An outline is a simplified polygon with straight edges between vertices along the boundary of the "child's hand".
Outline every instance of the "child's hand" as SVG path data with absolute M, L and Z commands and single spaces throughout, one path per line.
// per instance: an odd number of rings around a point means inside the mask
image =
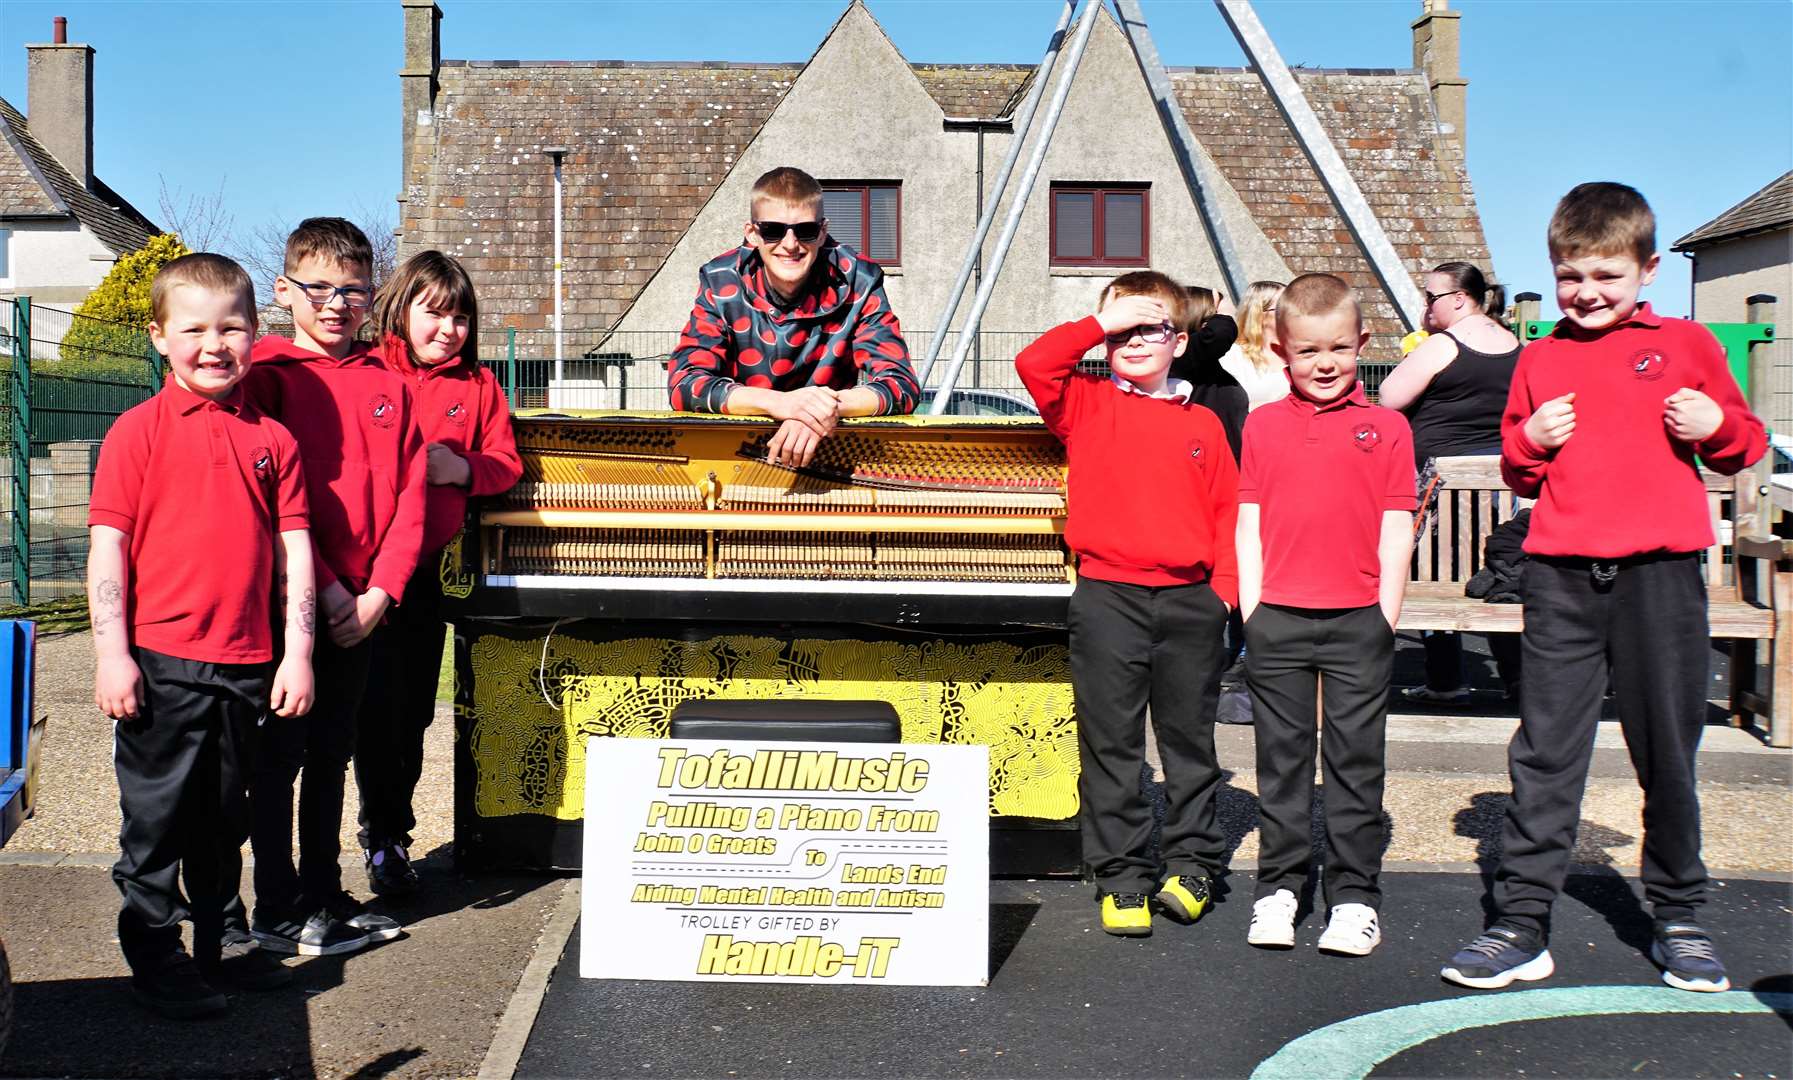
M 129 655 L 101 657 L 97 662 L 95 680 L 95 704 L 107 717 L 115 720 L 134 719 L 138 716 L 142 695 L 141 671 Z
M 339 581 L 330 584 L 323 589 L 320 598 L 324 613 L 326 628 L 334 638 L 336 627 L 351 618 L 354 612 L 355 598 Z
M 1162 301 L 1154 297 L 1141 295 L 1129 295 L 1115 299 L 1094 316 L 1106 335 L 1112 335 L 1141 326 L 1154 326 L 1170 322 L 1170 312 Z
M 1677 439 L 1691 444 L 1706 440 L 1717 431 L 1724 419 L 1722 410 L 1711 398 L 1700 391 L 1683 387 L 1665 399 L 1664 423 L 1670 434 Z
M 1523 430 L 1527 438 L 1540 449 L 1553 450 L 1560 448 L 1573 433 L 1575 426 L 1575 416 L 1573 405 L 1575 394 L 1572 392 L 1542 403 L 1526 423 Z
M 312 706 L 314 699 L 314 677 L 310 661 L 288 654 L 282 660 L 275 673 L 271 687 L 270 708 L 280 717 L 293 717 L 305 715 Z
M 471 477 L 471 471 L 467 460 L 441 442 L 431 442 L 427 447 L 426 483 L 437 486 L 467 486 Z
M 354 598 L 347 614 L 340 623 L 333 622 L 331 628 L 331 638 L 339 647 L 350 648 L 364 641 L 379 624 L 390 604 L 390 597 L 381 589 L 375 588 Z

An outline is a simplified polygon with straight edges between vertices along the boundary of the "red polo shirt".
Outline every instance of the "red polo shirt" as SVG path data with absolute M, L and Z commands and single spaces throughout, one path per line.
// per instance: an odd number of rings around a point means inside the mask
M 133 645 L 185 659 L 216 663 L 256 663 L 273 659 L 271 606 L 277 533 L 308 528 L 307 500 L 297 444 L 286 428 L 250 405 L 239 390 L 221 402 L 208 401 L 170 380 L 162 392 L 118 417 L 104 441 L 92 489 L 88 523 L 118 529 L 129 537 L 127 612 Z
M 1310 609 L 1362 607 L 1378 602 L 1380 575 L 1378 550 L 1384 511 L 1416 509 L 1415 472 L 1409 424 L 1400 412 L 1368 403 L 1361 382 L 1348 395 L 1320 407 L 1295 393 L 1250 413 L 1244 429 L 1244 456 L 1239 485 L 1239 502 L 1259 504 L 1263 573 L 1262 602 Z
M 1526 346 L 1515 372 L 1503 421 L 1503 476 L 1518 495 L 1537 498 L 1524 548 L 1531 554 L 1609 559 L 1656 552 L 1695 552 L 1713 544 L 1714 532 L 1704 484 L 1695 466 L 1695 455 L 1711 470 L 1729 475 L 1760 459 L 1767 449 L 1763 422 L 1752 413 L 1728 367 L 1722 348 L 1707 328 L 1686 320 L 1659 317 L 1644 303 L 1624 323 L 1600 332 L 1584 332 L 1562 319 L 1552 335 Z M 1683 387 L 1711 396 L 1724 415 L 1719 427 L 1707 440 L 1691 445 L 1673 437 L 1664 426 L 1665 399 Z M 1576 430 L 1559 449 L 1545 452 L 1525 436 L 1524 426 L 1539 405 L 1573 391 Z
M 516 484 L 522 473 L 505 395 L 494 375 L 463 356 L 435 366 L 414 365 L 403 342 L 389 335 L 378 352 L 385 367 L 407 380 L 414 396 L 423 443 L 442 443 L 469 463 L 469 486 L 429 484 L 421 553 L 425 558 L 441 550 L 464 525 L 468 497 L 502 494 Z

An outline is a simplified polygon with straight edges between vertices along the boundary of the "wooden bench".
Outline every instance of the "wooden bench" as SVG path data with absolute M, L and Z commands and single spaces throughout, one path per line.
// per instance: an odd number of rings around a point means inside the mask
M 1739 726 L 1763 718 L 1772 746 L 1793 746 L 1793 540 L 1735 536 L 1740 510 L 1747 517 L 1753 505 L 1748 486 L 1759 481 L 1749 470 L 1735 478 L 1702 470 L 1718 540 L 1703 556 L 1712 638 L 1730 641 L 1732 718 Z M 1501 479 L 1498 456 L 1438 458 L 1440 484 L 1437 520 L 1419 541 L 1399 625 L 1403 629 L 1483 632 L 1520 632 L 1524 614 L 1520 604 L 1490 604 L 1465 596 L 1464 585 L 1482 565 L 1486 538 L 1493 529 L 1512 518 L 1522 504 Z M 1765 642 L 1767 654 L 1766 673 L 1757 660 Z M 1743 481 L 1745 498 L 1738 499 L 1738 479 Z

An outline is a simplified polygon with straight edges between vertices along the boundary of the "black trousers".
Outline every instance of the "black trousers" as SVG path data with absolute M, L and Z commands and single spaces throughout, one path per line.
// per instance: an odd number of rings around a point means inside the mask
M 404 590 L 405 603 L 391 609 L 386 623 L 370 636 L 372 677 L 361 706 L 354 765 L 360 798 L 359 841 L 369 851 L 393 843 L 409 848 L 416 823 L 412 799 L 421 774 L 425 731 L 433 720 L 445 632 L 440 612 L 439 556 L 426 554 Z
M 1708 878 L 1701 856 L 1695 758 L 1705 719 L 1709 645 L 1705 588 L 1696 554 L 1621 562 L 1609 583 L 1597 582 L 1590 561 L 1533 557 L 1524 568 L 1525 616 L 1520 726 L 1508 748 L 1512 798 L 1503 831 L 1503 854 L 1494 876 L 1493 898 L 1500 922 L 1548 938 L 1552 902 L 1563 886 L 1573 848 L 1604 693 L 1611 680 L 1622 730 L 1644 795 L 1641 878 L 1659 924 L 1691 918 L 1703 900 Z
M 282 718 L 269 713 L 263 726 L 251 784 L 253 819 L 251 835 L 257 905 L 291 911 L 305 898 L 311 907 L 341 889 L 340 836 L 346 772 L 354 748 L 357 715 L 368 679 L 371 650 L 366 640 L 351 649 L 338 648 L 323 632 L 316 638 L 313 660 L 316 694 L 312 710 L 304 717 Z M 298 816 L 299 861 L 296 868 L 292 856 L 294 818 L 293 795 L 295 779 L 299 779 Z
M 1260 853 L 1255 896 L 1262 898 L 1284 888 L 1300 895 L 1312 856 L 1310 819 L 1317 740 L 1324 779 L 1324 833 L 1328 848 L 1323 879 L 1326 906 L 1354 902 L 1380 907 L 1379 875 L 1385 842 L 1382 811 L 1385 774 L 1386 709 L 1395 634 L 1377 605 L 1343 609 L 1306 609 L 1260 603 L 1246 623 L 1247 670 L 1253 707 L 1260 806 Z M 1316 693 L 1323 693 L 1324 727 L 1316 715 Z
M 1214 747 L 1214 727 L 1223 662 L 1222 635 L 1226 620 L 1225 606 L 1209 585 L 1141 586 L 1083 578 L 1078 581 L 1069 608 L 1069 644 L 1080 752 L 1079 815 L 1085 868 L 1103 893 L 1152 893 L 1163 875 L 1218 873 L 1227 853 L 1215 810 L 1220 774 Z M 1148 704 L 1162 759 L 1167 810 L 1160 842 L 1161 862 L 1149 855 L 1154 814 L 1141 789 Z
M 249 832 L 248 776 L 254 756 L 257 721 L 268 706 L 271 664 L 216 664 L 179 658 L 145 649 L 132 650 L 144 683 L 139 717 L 115 723 L 115 764 L 122 816 L 120 856 L 111 873 L 124 899 L 118 919 L 118 941 L 131 968 L 152 967 L 180 945 L 181 921 L 192 919 L 196 955 L 216 958 L 227 909 L 240 910 L 241 847 Z

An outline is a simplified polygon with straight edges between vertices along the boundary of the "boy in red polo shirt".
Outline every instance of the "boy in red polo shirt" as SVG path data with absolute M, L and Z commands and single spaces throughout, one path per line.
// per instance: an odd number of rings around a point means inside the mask
M 240 848 L 249 831 L 246 770 L 258 721 L 270 709 L 276 725 L 301 725 L 312 698 L 313 583 L 306 496 L 297 445 L 287 429 L 247 402 L 241 388 L 257 323 L 252 284 L 240 266 L 222 256 L 196 253 L 169 262 L 152 282 L 151 340 L 173 371 L 161 393 L 121 415 L 105 438 L 90 500 L 88 590 L 96 655 L 95 702 L 115 723 L 115 764 L 123 822 L 114 879 L 124 898 L 117 931 L 137 999 L 165 1015 L 187 1017 L 222 1011 L 226 985 L 263 989 L 290 981 L 290 972 L 229 920 L 229 909 L 239 909 Z M 276 669 L 270 604 L 279 577 L 285 649 Z M 193 921 L 193 954 L 182 948 L 180 923 Z
M 1099 890 L 1102 928 L 1112 935 L 1143 936 L 1151 934 L 1150 898 L 1177 921 L 1194 922 L 1210 905 L 1211 879 L 1225 867 L 1226 845 L 1215 814 L 1220 777 L 1214 745 L 1224 626 L 1238 593 L 1233 534 L 1237 510 L 1237 470 L 1224 430 L 1215 414 L 1191 401 L 1189 383 L 1169 378 L 1170 363 L 1188 347 L 1188 294 L 1164 274 L 1144 271 L 1121 275 L 1104 288 L 1097 315 L 1049 331 L 1017 357 L 1017 367 L 1047 426 L 1065 444 L 1069 466 L 1066 541 L 1080 560 L 1068 620 L 1081 769 L 1078 784 L 1084 865 Z M 1140 789 L 1148 705 L 1162 758 L 1167 806 L 1158 860 L 1150 853 L 1153 811 Z M 1105 343 L 1111 377 L 1076 371 L 1082 356 Z
M 315 646 L 318 698 L 305 725 L 276 725 L 263 734 L 252 778 L 256 939 L 269 950 L 298 955 L 340 955 L 401 934 L 396 921 L 368 910 L 340 887 L 340 831 L 346 771 L 356 743 L 358 709 L 369 678 L 371 650 L 367 638 L 402 595 L 419 556 L 425 513 L 425 458 L 410 393 L 401 377 L 383 368 L 366 343 L 355 340 L 372 298 L 370 245 L 360 229 L 342 218 L 310 218 L 288 237 L 283 273 L 275 282 L 274 299 L 293 314 L 294 338 L 266 337 L 257 342 L 247 387 L 254 399 L 291 429 L 305 459 L 319 595 L 328 631 Z M 292 859 L 293 787 L 300 768 L 298 867 Z
M 1579 184 L 1560 201 L 1548 229 L 1562 318 L 1551 335 L 1528 346 L 1519 359 L 1503 420 L 1502 475 L 1519 495 L 1537 498 L 1526 542 L 1521 723 L 1508 749 L 1512 791 L 1493 888 L 1494 922 L 1443 966 L 1443 978 L 1470 987 L 1495 988 L 1551 975 L 1550 910 L 1567 872 L 1604 692 L 1610 681 L 1624 738 L 1644 792 L 1641 878 L 1654 918 L 1653 957 L 1668 985 L 1691 991 L 1724 991 L 1730 983 L 1712 942 L 1696 918 L 1709 880 L 1702 860 L 1695 759 L 1705 719 L 1709 648 L 1706 597 L 1699 554 L 1716 541 L 1697 459 L 1722 474 L 1735 474 L 1766 452 L 1764 425 L 1749 409 L 1712 334 L 1696 323 L 1659 316 L 1637 298 L 1658 269 L 1654 215 L 1639 192 L 1618 183 Z
M 1356 294 L 1332 274 L 1308 274 L 1289 284 L 1277 305 L 1275 350 L 1286 361 L 1291 394 L 1250 414 L 1245 430 L 1237 541 L 1249 684 L 1254 714 L 1261 825 L 1259 867 L 1248 943 L 1265 948 L 1292 948 L 1296 910 L 1312 854 L 1310 823 L 1316 737 L 1316 690 L 1324 694 L 1325 725 L 1321 734 L 1327 854 L 1323 883 L 1329 918 L 1318 948 L 1341 955 L 1364 956 L 1378 946 L 1386 704 L 1398 618 L 1408 573 L 1416 483 L 1409 426 L 1400 412 L 1370 404 L 1357 377 L 1357 356 L 1367 340 Z

